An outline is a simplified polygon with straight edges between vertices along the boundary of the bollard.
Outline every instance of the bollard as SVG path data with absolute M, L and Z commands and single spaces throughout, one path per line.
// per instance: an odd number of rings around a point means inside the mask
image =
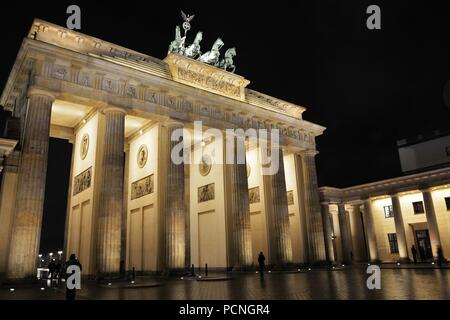
M 191 275 L 194 276 L 195 274 L 195 267 L 193 263 L 191 266 Z
M 208 274 L 208 264 L 205 264 L 205 275 L 207 278 Z
M 132 270 L 132 280 L 135 281 L 136 275 L 135 267 L 133 267 Z

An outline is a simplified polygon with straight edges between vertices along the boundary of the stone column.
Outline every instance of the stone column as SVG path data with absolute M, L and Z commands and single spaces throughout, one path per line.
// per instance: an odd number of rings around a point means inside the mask
M 345 203 L 338 203 L 338 213 L 339 227 L 341 236 L 342 256 L 342 262 L 347 263 L 352 263 L 352 257 L 351 250 L 352 252 L 351 238 L 347 213 L 345 209 Z
M 18 179 L 15 212 L 9 256 L 7 278 L 12 279 L 19 279 L 34 275 L 36 271 L 36 266 L 39 247 L 44 201 L 47 166 L 51 110 L 54 97 L 45 92 L 34 90 L 29 92 L 29 102 L 24 131 L 23 144 L 18 172 Z
M 124 163 L 124 128 L 126 112 L 122 109 L 113 107 L 108 107 L 103 112 L 105 116 L 105 125 L 104 138 L 99 140 L 104 144 L 101 171 L 101 185 L 98 212 L 97 224 L 98 228 L 97 269 L 100 275 L 111 275 L 120 271 L 121 246 L 122 212 L 123 208 L 123 185 Z
M 369 260 L 372 262 L 378 262 L 379 260 L 375 228 L 373 221 L 372 210 L 372 206 L 370 198 L 366 198 L 368 199 L 364 199 L 364 208 L 363 213 L 366 235 L 369 254 Z
M 272 254 L 271 258 L 274 263 L 280 266 L 286 265 L 292 263 L 292 247 L 290 235 L 289 215 L 288 211 L 287 196 L 283 158 L 283 151 L 279 148 L 272 148 L 272 159 L 278 152 L 279 168 L 275 174 L 265 176 L 266 181 L 268 181 L 265 194 L 268 199 L 269 197 L 269 229 L 271 234 L 272 244 L 270 245 Z
M 433 256 L 434 260 L 438 260 L 438 248 L 442 246 L 438 226 L 434 206 L 430 188 L 421 189 L 423 197 L 424 204 L 429 233 Z
M 401 208 L 399 197 L 397 193 L 391 194 L 391 199 L 393 211 L 395 225 L 399 252 L 399 257 L 401 262 L 409 262 L 407 243 L 406 238 L 406 234 L 404 226 Z
M 326 258 L 329 263 L 332 264 L 335 262 L 334 256 L 333 235 L 330 218 L 329 207 L 329 203 L 324 202 L 321 205 L 322 218 L 324 231 L 324 235 L 326 252 Z
M 248 182 L 246 168 L 246 160 L 245 137 L 237 136 L 227 136 L 227 147 L 231 142 L 234 150 L 225 150 L 234 152 L 230 156 L 233 160 L 233 164 L 229 164 L 229 181 L 231 188 L 230 207 L 230 211 L 232 222 L 232 227 L 234 254 L 234 269 L 244 269 L 252 265 L 253 260 L 252 253 L 252 245 L 251 230 L 250 215 L 248 193 Z
M 171 156 L 171 152 L 174 147 L 180 143 L 180 141 L 172 141 L 171 137 L 174 131 L 183 129 L 183 124 L 179 122 L 167 122 L 162 125 L 165 132 L 161 140 L 164 160 L 167 166 L 165 173 L 165 190 L 159 193 L 164 197 L 164 218 L 165 268 L 171 271 L 180 271 L 185 269 L 185 247 L 186 245 L 185 231 L 186 218 L 184 185 L 185 187 L 184 163 L 177 164 L 172 161 Z
M 315 156 L 318 151 L 305 151 L 301 153 L 304 182 L 304 191 L 305 197 L 304 197 L 308 234 L 309 256 L 311 263 L 320 263 L 326 261 L 326 256 L 324 239 L 324 235 L 320 205 L 316 171 Z
M 361 217 L 361 204 L 357 204 L 352 206 L 352 210 L 350 212 L 350 221 L 351 229 L 350 233 L 352 237 L 352 244 L 354 260 L 359 262 L 367 260 L 367 254 L 366 241 L 364 237 L 363 223 Z

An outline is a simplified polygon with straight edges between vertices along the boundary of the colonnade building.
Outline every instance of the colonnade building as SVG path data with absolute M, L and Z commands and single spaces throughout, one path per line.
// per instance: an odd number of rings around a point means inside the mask
M 1 141 L 4 153 L 0 219 L 0 272 L 10 279 L 21 279 L 35 274 L 40 240 L 46 179 L 49 137 L 65 139 L 73 145 L 67 210 L 64 254 L 75 253 L 82 262 L 84 275 L 113 274 L 123 268 L 146 272 L 175 271 L 194 265 L 222 269 L 244 269 L 257 264 L 258 252 L 264 252 L 268 264 L 280 266 L 303 263 L 325 263 L 326 255 L 315 163 L 316 139 L 326 128 L 303 119 L 303 107 L 248 89 L 249 81 L 240 76 L 180 55 L 172 54 L 161 60 L 40 20 L 35 20 L 28 36 L 24 39 L 0 101 L 20 124 L 20 139 Z M 183 138 L 186 148 L 202 150 L 202 154 L 213 162 L 203 161 L 199 164 L 175 163 L 171 160 L 171 152 L 178 144 L 170 138 L 177 128 L 192 134 L 195 121 L 202 121 L 203 129 L 212 129 L 224 133 L 226 129 L 278 129 L 280 133 L 280 168 L 275 175 L 262 175 L 261 146 L 246 145 L 246 163 L 226 164 L 216 157 L 227 157 L 224 139 Z M 236 149 L 240 141 L 234 137 Z
M 327 251 L 327 255 L 331 261 L 348 263 L 354 261 L 391 262 L 412 262 L 414 257 L 412 248 L 414 245 L 418 262 L 434 262 L 438 260 L 440 247 L 444 259 L 450 256 L 450 166 L 428 171 L 342 189 L 327 187 L 320 188 L 320 193 Z

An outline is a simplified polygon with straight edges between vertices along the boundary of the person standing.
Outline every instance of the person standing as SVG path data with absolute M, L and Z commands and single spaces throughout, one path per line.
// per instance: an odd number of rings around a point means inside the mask
M 413 246 L 412 244 L 411 250 L 413 258 L 414 264 L 418 263 L 417 262 L 417 251 L 414 244 Z
M 260 275 L 262 279 L 264 275 L 265 260 L 265 257 L 263 253 L 264 252 L 260 252 L 258 257 L 259 269 Z

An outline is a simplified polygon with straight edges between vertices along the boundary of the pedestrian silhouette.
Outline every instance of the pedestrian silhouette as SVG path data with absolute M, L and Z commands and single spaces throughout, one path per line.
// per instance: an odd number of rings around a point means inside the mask
M 417 262 L 417 251 L 414 244 L 413 246 L 412 244 L 411 250 L 414 262 L 415 265 Z
M 422 262 L 425 262 L 426 259 L 425 254 L 424 248 L 421 246 L 419 246 L 419 252 L 420 258 Z
M 265 257 L 263 253 L 264 252 L 260 252 L 258 257 L 259 269 L 260 274 L 261 278 L 264 276 Z
M 443 254 L 442 247 L 440 246 L 438 246 L 437 251 L 438 261 L 439 267 L 443 267 L 445 260 Z
M 53 283 L 53 279 L 55 278 L 56 267 L 56 264 L 54 259 L 51 259 L 51 260 L 48 265 L 49 272 L 50 276 L 50 284 L 52 287 Z
M 78 266 L 81 272 L 82 268 L 82 266 L 81 264 L 76 257 L 76 255 L 75 254 L 71 254 L 69 259 L 65 264 L 65 270 L 66 280 L 67 278 L 67 269 L 71 266 Z M 75 300 L 76 296 L 76 290 L 75 288 L 71 289 L 69 289 L 67 285 L 67 280 L 66 282 L 66 300 Z

